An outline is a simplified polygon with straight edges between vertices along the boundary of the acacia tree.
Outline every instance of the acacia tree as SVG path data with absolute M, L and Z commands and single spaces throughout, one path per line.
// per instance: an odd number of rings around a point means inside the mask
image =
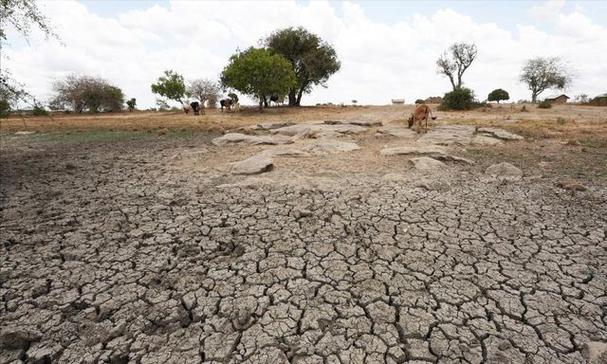
M 186 88 L 183 76 L 174 71 L 170 70 L 166 70 L 163 75 L 158 78 L 156 83 L 152 84 L 151 87 L 152 92 L 168 99 L 176 101 L 183 105 L 183 99 L 186 93 Z
M 55 95 L 51 103 L 52 107 L 56 109 L 66 108 L 70 108 L 75 112 L 81 113 L 84 111 L 94 112 L 107 111 L 117 111 L 121 110 L 124 102 L 124 96 L 122 90 L 103 79 L 95 77 L 77 75 L 73 74 L 68 76 L 62 81 L 58 81 L 53 84 Z
M 186 95 L 196 97 L 200 102 L 201 105 L 204 109 L 205 102 L 215 100 L 219 97 L 220 91 L 220 87 L 218 83 L 207 79 L 198 79 L 191 81 L 186 90 Z
M 225 67 L 221 75 L 221 83 L 226 88 L 232 88 L 252 97 L 259 99 L 259 108 L 261 110 L 267 97 L 276 94 L 286 94 L 288 90 L 296 85 L 296 80 L 295 75 L 288 60 L 282 56 L 271 51 L 271 50 L 252 47 L 244 51 L 234 54 L 230 59 L 230 63 Z
M 564 89 L 572 82 L 572 76 L 558 57 L 537 57 L 527 61 L 522 70 L 520 77 L 520 82 L 527 84 L 528 88 L 532 93 L 532 102 L 536 102 L 539 95 L 544 91 L 548 89 Z
M 478 52 L 475 44 L 459 43 L 454 43 L 437 61 L 438 68 L 437 72 L 448 77 L 454 90 L 461 88 L 463 84 L 462 77 L 464 73 L 470 66 L 477 56 Z
M 501 100 L 509 100 L 509 96 L 508 92 L 502 89 L 496 89 L 489 93 L 487 100 L 490 101 L 497 101 L 498 105 Z
M 7 42 L 7 30 L 9 27 L 14 29 L 23 36 L 27 38 L 33 27 L 40 29 L 47 37 L 52 37 L 57 38 L 47 17 L 42 14 L 35 1 L 31 0 L 0 0 L 0 65 L 2 62 L 2 49 L 3 43 Z M 2 107 L 7 115 L 11 107 L 15 105 L 20 101 L 24 101 L 36 107 L 39 104 L 33 96 L 23 89 L 23 86 L 13 79 L 6 67 L 0 67 L 0 100 Z
M 136 98 L 131 98 L 130 100 L 126 101 L 127 106 L 129 111 L 133 111 L 136 107 Z
M 323 40 L 318 36 L 309 32 L 302 27 L 296 28 L 291 27 L 274 32 L 264 42 L 266 46 L 285 57 L 290 63 L 296 77 L 296 84 L 288 90 L 289 106 L 300 106 L 302 95 L 311 91 L 313 86 L 320 85 L 326 88 L 326 83 L 330 76 L 337 72 L 341 66 L 334 49 L 330 44 Z

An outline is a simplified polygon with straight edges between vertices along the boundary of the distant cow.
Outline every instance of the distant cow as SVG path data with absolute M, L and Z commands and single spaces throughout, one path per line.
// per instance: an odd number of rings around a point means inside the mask
M 419 134 L 422 126 L 422 123 L 425 119 L 425 133 L 427 131 L 428 120 L 430 116 L 433 120 L 437 119 L 433 115 L 430 107 L 425 104 L 420 104 L 416 106 L 414 111 L 410 116 L 408 120 L 408 127 L 411 128 L 416 123 L 416 130 Z
M 277 95 L 272 95 L 270 98 L 270 102 L 274 102 L 277 105 L 282 105 L 284 102 L 284 97 L 281 97 Z
M 192 107 L 191 105 L 186 103 L 185 101 L 183 104 L 182 102 L 182 107 L 184 112 L 187 114 L 189 114 L 190 111 L 192 111 Z
M 193 109 L 194 115 L 199 115 L 200 113 L 201 110 L 203 115 L 204 115 L 204 108 L 201 108 L 201 104 L 199 102 L 195 101 L 191 103 L 190 104 L 192 111 Z
M 220 100 L 221 110 L 223 112 L 224 107 L 228 110 L 229 110 L 235 105 L 235 101 L 234 100 L 230 98 L 228 98 Z

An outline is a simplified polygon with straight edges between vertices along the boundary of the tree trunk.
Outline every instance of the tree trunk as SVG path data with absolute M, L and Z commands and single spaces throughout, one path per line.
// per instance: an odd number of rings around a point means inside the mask
M 532 91 L 532 103 L 536 103 L 537 99 L 537 93 L 536 91 Z
M 303 86 L 299 91 L 297 96 L 296 105 L 297 106 L 302 106 L 300 105 L 302 96 L 304 90 Z
M 288 99 L 289 97 L 289 106 L 297 106 L 297 100 L 296 91 L 295 89 L 291 89 L 290 91 L 289 89 Z

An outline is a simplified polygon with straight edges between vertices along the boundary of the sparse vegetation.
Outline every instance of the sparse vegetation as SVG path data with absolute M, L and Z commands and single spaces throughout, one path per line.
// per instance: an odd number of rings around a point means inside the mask
M 548 101 L 544 100 L 538 104 L 538 108 L 547 109 L 552 108 L 552 103 Z
M 563 89 L 571 83 L 572 77 L 570 73 L 563 64 L 562 60 L 557 57 L 545 58 L 540 57 L 528 60 L 524 66 L 520 75 L 520 81 L 526 84 L 532 93 L 532 102 L 536 102 L 539 95 L 547 89 Z
M 439 107 L 439 110 L 468 110 L 473 108 L 479 104 L 475 102 L 475 97 L 474 92 L 470 89 L 463 87 L 454 90 L 445 94 Z
M 48 111 L 43 107 L 39 105 L 36 104 L 33 109 L 32 111 L 32 115 L 37 116 L 48 116 L 50 115 Z
M 465 72 L 470 66 L 479 53 L 475 44 L 459 43 L 454 43 L 437 61 L 438 73 L 447 76 L 449 79 L 454 91 L 461 88 L 463 84 L 462 77 Z
M 112 85 L 107 81 L 101 78 L 81 75 L 72 74 L 67 76 L 64 81 L 58 81 L 54 83 L 53 87 L 55 94 L 50 104 L 51 108 L 59 110 L 66 109 L 79 113 L 86 112 L 101 112 L 120 111 L 124 103 L 124 96 L 121 89 Z
M 421 99 L 416 99 L 415 104 L 424 104 L 425 102 L 425 100 Z

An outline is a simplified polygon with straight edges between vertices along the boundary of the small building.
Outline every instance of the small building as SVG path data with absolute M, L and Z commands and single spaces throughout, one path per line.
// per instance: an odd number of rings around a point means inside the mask
M 594 98 L 590 101 L 590 104 L 596 106 L 607 106 L 607 93 L 601 95 L 599 95 Z
M 391 101 L 393 105 L 403 105 L 405 102 L 405 100 L 403 99 L 392 99 Z
M 442 97 L 438 96 L 433 96 L 435 97 L 428 97 L 425 101 L 425 103 L 430 104 L 440 104 L 442 101 Z
M 566 103 L 568 99 L 570 99 L 571 98 L 564 94 L 560 94 L 562 95 L 557 95 L 550 97 L 545 98 L 545 101 L 550 103 L 553 104 L 562 104 Z

